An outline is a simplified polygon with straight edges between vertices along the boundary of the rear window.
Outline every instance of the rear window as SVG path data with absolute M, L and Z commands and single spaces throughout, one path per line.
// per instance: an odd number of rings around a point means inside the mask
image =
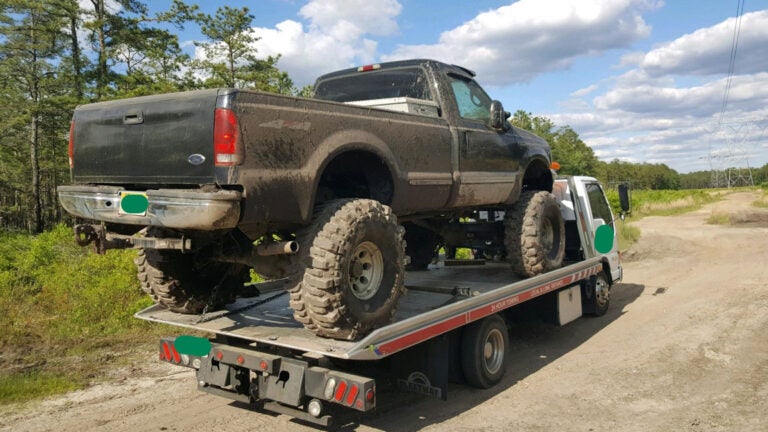
M 365 100 L 404 97 L 431 100 L 427 78 L 422 68 L 399 68 L 366 72 L 336 77 L 318 82 L 315 88 L 315 98 L 325 100 L 340 102 L 360 101 Z

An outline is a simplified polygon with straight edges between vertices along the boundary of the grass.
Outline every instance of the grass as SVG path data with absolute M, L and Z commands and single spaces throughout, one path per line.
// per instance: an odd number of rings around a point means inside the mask
M 764 189 L 762 189 L 762 194 L 760 198 L 752 203 L 753 206 L 759 208 L 768 208 L 768 190 Z
M 135 312 L 151 304 L 152 300 L 141 292 L 132 261 L 135 251 L 111 251 L 105 255 L 98 255 L 76 245 L 70 227 L 58 226 L 53 230 L 34 237 L 27 235 L 0 231 L 0 311 L 0 400 L 0 404 L 20 402 L 82 388 L 117 367 L 126 365 L 127 353 L 150 349 L 160 334 L 173 334 L 171 328 L 152 324 L 132 318 Z
M 706 222 L 707 224 L 718 225 L 731 225 L 731 216 L 727 213 L 717 212 L 713 212 L 709 217 Z
M 618 222 L 618 231 L 619 247 L 621 251 L 626 251 L 633 244 L 639 240 L 641 234 L 639 229 L 631 224 L 630 220 L 636 220 L 648 216 L 672 216 L 694 211 L 709 203 L 719 201 L 727 191 L 721 190 L 634 190 L 632 194 L 632 213 L 624 222 Z M 614 190 L 607 190 L 606 194 L 614 214 L 619 214 L 620 210 L 618 192 Z

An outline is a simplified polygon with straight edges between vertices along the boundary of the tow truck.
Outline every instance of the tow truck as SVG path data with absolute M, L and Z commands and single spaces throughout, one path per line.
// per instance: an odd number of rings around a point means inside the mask
M 442 259 L 421 271 L 408 271 L 405 281 L 406 290 L 394 321 L 353 342 L 320 337 L 294 320 L 283 280 L 253 284 L 253 296 L 242 298 L 222 309 L 195 315 L 176 313 L 156 304 L 135 314 L 136 318 L 180 327 L 211 335 L 207 338 L 195 336 L 163 337 L 159 344 L 159 360 L 195 370 L 198 390 L 252 405 L 256 409 L 285 414 L 322 426 L 329 426 L 343 411 L 369 412 L 378 406 L 377 382 L 397 383 L 397 389 L 447 399 L 447 382 L 458 381 L 479 388 L 490 388 L 502 381 L 508 362 L 508 328 L 514 317 L 527 308 L 543 319 L 562 326 L 584 315 L 602 316 L 608 308 L 612 286 L 623 278 L 614 218 L 601 184 L 595 178 L 580 176 L 558 176 L 553 189 L 565 223 L 565 262 L 561 268 L 523 280 L 505 264 L 489 259 L 460 260 Z M 619 187 L 622 216 L 629 210 L 628 189 Z M 498 217 L 485 214 L 477 218 Z

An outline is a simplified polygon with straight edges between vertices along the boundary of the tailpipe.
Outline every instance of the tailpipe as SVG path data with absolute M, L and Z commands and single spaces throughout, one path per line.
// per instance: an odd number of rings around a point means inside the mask
M 257 245 L 255 249 L 256 254 L 260 256 L 268 256 L 279 255 L 294 254 L 299 251 L 299 244 L 295 241 L 285 241 L 281 242 L 270 242 Z

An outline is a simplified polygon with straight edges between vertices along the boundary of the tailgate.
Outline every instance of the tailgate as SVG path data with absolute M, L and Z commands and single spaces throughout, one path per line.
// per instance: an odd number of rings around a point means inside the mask
M 74 165 L 73 174 L 75 182 L 100 183 L 202 184 L 214 182 L 215 175 L 213 149 L 213 128 L 218 89 L 132 98 L 86 105 L 76 108 L 74 115 Z

